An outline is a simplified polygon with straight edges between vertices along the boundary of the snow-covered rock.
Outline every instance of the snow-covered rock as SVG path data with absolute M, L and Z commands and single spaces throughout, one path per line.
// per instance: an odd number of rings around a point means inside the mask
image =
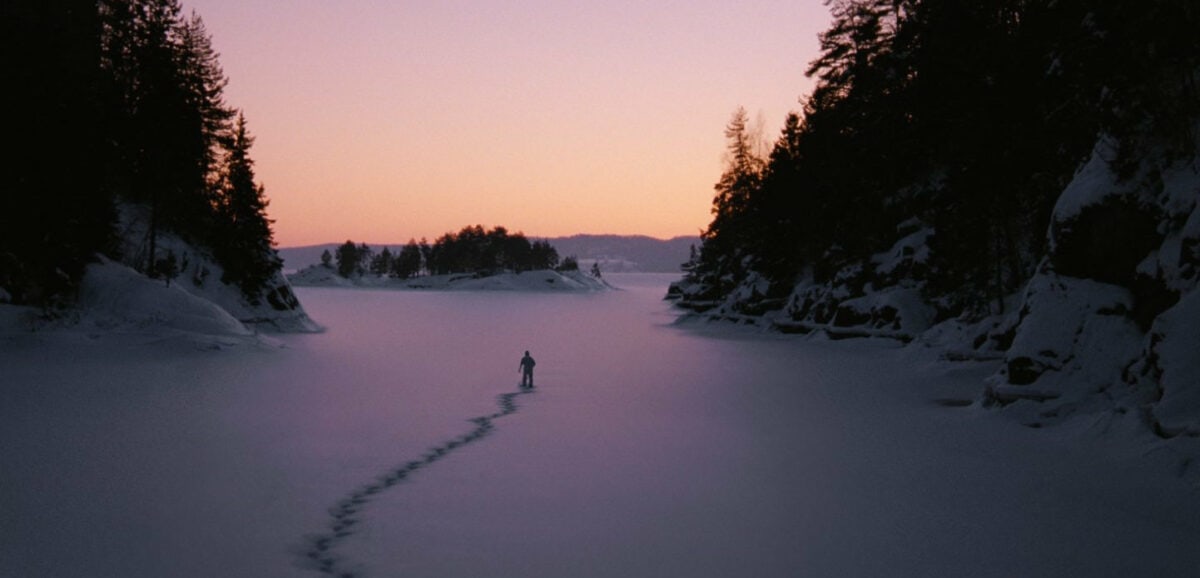
M 1157 318 L 1148 338 L 1143 355 L 1143 380 L 1158 387 L 1154 393 L 1158 398 L 1151 411 L 1161 435 L 1172 436 L 1183 434 L 1200 437 L 1200 292 L 1192 291 L 1177 304 Z
M 1041 402 L 1036 410 L 1027 407 L 1019 413 L 1036 422 L 1082 413 L 1143 411 L 1158 435 L 1200 434 L 1200 296 L 1196 293 L 1200 240 L 1200 168 L 1195 159 L 1173 160 L 1157 151 L 1147 151 L 1136 175 L 1120 179 L 1108 165 L 1113 147 L 1103 139 L 1060 197 L 1050 221 L 1048 258 L 1026 288 L 1025 299 L 1002 374 L 993 379 L 986 396 L 1003 404 L 1023 399 Z
M 258 295 L 248 297 L 241 289 L 222 281 L 224 270 L 208 252 L 172 234 L 160 232 L 157 236 L 155 253 L 160 259 L 167 255 L 174 255 L 179 272 L 171 284 L 196 297 L 212 303 L 245 325 L 252 326 L 256 331 L 277 332 L 318 332 L 323 328 L 311 319 L 297 299 L 287 278 L 280 272 L 275 273 Z M 149 212 L 143 207 L 122 204 L 119 208 L 121 251 L 127 265 L 147 261 Z
M 294 286 L 337 287 L 351 287 L 355 285 L 353 281 L 338 275 L 334 267 L 320 264 L 315 264 L 286 275 L 289 282 Z
M 1072 416 L 1141 415 L 1160 437 L 1200 436 L 1200 300 L 1195 289 L 1200 282 L 1200 161 L 1148 147 L 1132 175 L 1118 175 L 1109 164 L 1116 154 L 1113 142 L 1103 137 L 1058 198 L 1047 229 L 1048 244 L 1042 262 L 1022 292 L 1006 297 L 998 312 L 981 319 L 978 314 L 947 318 L 955 310 L 924 294 L 931 258 L 929 241 L 935 231 L 914 218 L 898 227 L 894 245 L 866 260 L 838 263 L 839 269 L 819 276 L 808 270 L 794 281 L 785 300 L 777 299 L 770 285 L 751 273 L 737 287 L 714 288 L 688 278 L 674 284 L 668 292 L 690 316 L 752 324 L 787 332 L 834 337 L 889 337 L 940 350 L 942 359 L 1003 360 L 998 372 L 980 387 L 982 401 L 1029 424 L 1044 425 Z
M 1019 400 L 1030 400 L 1049 404 L 1036 410 L 1042 418 L 1065 416 L 1089 402 L 1088 398 L 1102 391 L 1111 400 L 1126 396 L 1126 387 L 1121 382 L 1122 371 L 1138 356 L 1142 334 L 1129 315 L 1132 308 L 1132 294 L 1125 288 L 1090 280 L 1067 277 L 1046 272 L 1039 274 L 1030 282 L 1012 343 L 1005 354 L 1003 370 L 992 379 L 985 393 L 986 401 L 1003 405 Z M 1027 421 L 1040 422 L 1035 416 Z
M 78 304 L 80 311 L 80 326 L 90 331 L 186 333 L 219 336 L 250 336 L 252 332 L 228 312 L 211 301 L 195 296 L 178 283 L 167 284 L 160 280 L 150 279 L 128 267 L 112 261 L 105 260 L 88 266 L 82 282 Z
M 877 330 L 897 332 L 906 336 L 915 336 L 929 328 L 935 312 L 934 308 L 924 302 L 917 289 L 892 286 L 880 291 L 842 301 L 839 305 L 832 324 L 839 327 L 862 326 Z

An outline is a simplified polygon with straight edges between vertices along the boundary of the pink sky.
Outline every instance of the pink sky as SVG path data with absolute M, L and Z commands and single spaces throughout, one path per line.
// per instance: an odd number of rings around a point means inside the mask
M 737 105 L 764 121 L 767 136 L 773 141 L 784 117 L 812 87 L 802 72 L 817 52 L 817 35 L 830 20 L 821 0 L 721 2 L 559 1 L 211 0 L 182 0 L 185 11 L 196 10 L 205 21 L 229 80 L 227 103 L 244 110 L 256 142 L 252 152 L 259 179 L 265 186 L 279 246 L 355 240 L 381 244 L 435 236 L 468 224 L 499 225 L 537 237 L 581 233 L 642 234 L 659 237 L 695 234 L 709 223 L 713 184 L 722 172 L 723 128 Z

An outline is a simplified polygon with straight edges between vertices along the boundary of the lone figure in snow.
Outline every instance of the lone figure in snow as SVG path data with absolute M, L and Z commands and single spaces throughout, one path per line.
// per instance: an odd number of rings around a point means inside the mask
M 533 370 L 536 363 L 534 359 L 530 355 L 529 351 L 525 351 L 524 357 L 520 359 L 519 372 L 522 372 L 522 387 L 533 387 Z

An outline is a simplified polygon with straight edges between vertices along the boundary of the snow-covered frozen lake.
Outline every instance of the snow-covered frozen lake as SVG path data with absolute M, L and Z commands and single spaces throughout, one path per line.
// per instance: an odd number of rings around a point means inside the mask
M 949 408 L 933 400 L 976 396 L 986 364 L 948 366 L 886 342 L 801 340 L 735 330 L 675 325 L 675 314 L 661 298 L 672 276 L 613 275 L 622 291 L 582 294 L 299 289 L 298 296 L 327 333 L 281 337 L 284 347 L 243 346 L 215 351 L 154 339 L 11 339 L 0 342 L 0 577 L 304 577 L 330 572 L 382 577 L 1200 576 L 1200 495 L 1135 438 L 1095 433 L 1101 426 L 1121 431 L 1122 423 L 1079 424 L 1036 431 L 975 407 Z M 538 361 L 534 391 L 517 395 L 519 358 L 527 348 Z

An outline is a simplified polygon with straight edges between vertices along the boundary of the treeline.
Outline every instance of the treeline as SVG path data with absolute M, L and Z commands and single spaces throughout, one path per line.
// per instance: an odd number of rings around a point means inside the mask
M 0 213 L 0 289 L 11 302 L 46 305 L 71 300 L 85 265 L 99 254 L 121 259 L 149 275 L 171 274 L 170 256 L 157 246 L 160 235 L 168 231 L 211 252 L 224 271 L 224 281 L 238 285 L 252 302 L 282 265 L 274 250 L 263 188 L 256 182 L 250 150 L 253 142 L 244 116 L 224 102 L 225 77 L 201 17 L 183 14 L 178 0 L 103 0 L 88 2 L 54 0 L 10 0 L 0 7 L 9 66 L 10 134 L 19 135 L 6 159 L 6 205 Z M 131 254 L 122 254 L 115 227 L 117 207 L 122 204 L 146 207 L 148 232 Z
M 1060 193 L 1102 134 L 1112 138 L 1119 148 L 1112 164 L 1127 175 L 1147 140 L 1175 143 L 1177 155 L 1195 152 L 1194 121 L 1200 101 L 1195 82 L 1200 59 L 1200 6 L 1189 0 L 1119 0 L 1098 3 L 1076 0 L 832 0 L 833 25 L 820 36 L 821 54 L 806 70 L 817 83 L 799 113 L 791 114 L 767 155 L 756 154 L 755 134 L 740 108 L 726 128 L 729 155 L 726 170 L 715 187 L 713 219 L 703 235 L 701 252 L 687 267 L 689 280 L 707 288 L 707 298 L 721 298 L 753 275 L 767 279 L 773 296 L 784 297 L 801 277 L 821 284 L 851 273 L 906 234 L 925 229 L 933 232 L 928 243 L 933 255 L 922 270 L 911 271 L 943 316 L 993 310 L 1028 280 L 1044 254 L 1049 216 Z
M 322 265 L 334 267 L 342 277 L 369 274 L 406 279 L 423 274 L 479 273 L 488 274 L 500 271 L 519 272 L 538 269 L 577 268 L 575 258 L 568 257 L 561 262 L 556 249 L 546 240 L 529 241 L 521 232 L 511 234 L 502 226 L 487 231 L 480 225 L 465 227 L 456 233 L 446 233 L 430 244 L 424 239 L 418 242 L 412 239 L 394 254 L 387 246 L 377 254 L 365 243 L 357 245 L 349 239 L 332 254 L 327 251 L 322 255 Z

